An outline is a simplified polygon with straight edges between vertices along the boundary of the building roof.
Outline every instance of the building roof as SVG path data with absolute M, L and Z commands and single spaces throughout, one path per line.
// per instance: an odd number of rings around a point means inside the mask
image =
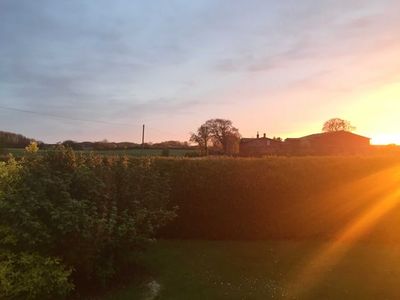
M 264 137 L 261 137 L 257 138 L 241 138 L 240 142 L 242 143 L 246 143 L 254 141 L 265 141 L 276 142 L 280 142 L 278 141 L 270 138 Z
M 288 138 L 285 140 L 291 141 L 295 140 L 312 139 L 321 138 L 331 136 L 350 136 L 357 137 L 361 139 L 363 139 L 370 140 L 371 138 L 366 137 L 346 131 L 337 131 L 333 132 L 326 132 L 314 134 L 309 135 L 298 138 Z

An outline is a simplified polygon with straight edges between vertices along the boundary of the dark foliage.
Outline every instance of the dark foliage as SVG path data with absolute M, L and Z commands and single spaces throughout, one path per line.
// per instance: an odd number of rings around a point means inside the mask
M 48 258 L 53 265 L 58 262 L 62 265 L 57 272 L 60 276 L 58 283 L 63 283 L 68 275 L 68 270 L 73 270 L 71 281 L 79 289 L 83 287 L 105 285 L 111 280 L 126 263 L 127 253 L 131 253 L 143 247 L 151 238 L 157 229 L 173 217 L 174 211 L 164 209 L 169 196 L 169 187 L 166 177 L 156 170 L 151 159 L 128 159 L 124 157 L 105 157 L 94 155 L 81 155 L 62 147 L 55 151 L 48 151 L 43 154 L 29 153 L 19 162 L 12 160 L 0 166 L 0 253 L 13 253 L 20 256 L 15 258 L 34 255 L 42 258 L 45 264 Z M 37 290 L 22 290 L 17 296 L 34 298 L 38 295 L 43 298 L 43 288 L 49 297 L 54 297 L 54 291 L 62 289 L 58 285 L 48 281 L 49 276 L 44 276 L 42 280 L 48 280 L 35 286 Z M 27 266 L 18 262 L 10 265 L 10 273 L 22 265 Z M 0 294 L 3 298 L 10 296 L 16 291 L 12 289 L 8 294 Z M 6 259 L 0 260 L 2 266 L 7 265 L 9 254 Z M 13 283 L 15 288 L 24 283 Z M 36 264 L 32 267 L 39 268 Z
M 0 147 L 9 148 L 23 148 L 29 145 L 32 140 L 33 142 L 33 139 L 28 138 L 20 134 L 11 133 L 11 132 L 0 131 Z
M 241 240 L 246 239 L 329 238 L 342 229 L 344 225 L 357 218 L 364 210 L 376 200 L 367 190 L 373 186 L 362 179 L 392 166 L 394 162 L 399 162 L 399 157 L 294 157 L 290 158 L 278 157 L 262 159 L 183 159 L 177 160 L 165 159 L 156 161 L 160 170 L 168 170 L 171 176 L 171 204 L 179 207 L 178 216 L 174 221 L 161 230 L 160 236 L 166 238 L 227 239 Z

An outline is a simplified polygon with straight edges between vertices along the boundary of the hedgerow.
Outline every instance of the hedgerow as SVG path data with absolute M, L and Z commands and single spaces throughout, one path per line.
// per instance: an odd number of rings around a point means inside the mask
M 167 177 L 159 172 L 151 159 L 128 159 L 124 157 L 106 157 L 95 155 L 81 155 L 62 147 L 55 151 L 48 151 L 40 155 L 31 148 L 21 161 L 11 159 L 0 165 L 0 253 L 3 257 L 0 261 L 0 275 L 4 280 L 0 297 L 19 298 L 31 297 L 40 299 L 45 295 L 59 298 L 67 295 L 74 285 L 79 291 L 83 288 L 105 286 L 119 271 L 126 264 L 127 256 L 140 248 L 151 239 L 158 228 L 174 217 L 173 209 L 167 211 L 166 206 L 169 196 L 169 187 Z
M 373 182 L 374 175 L 391 169 L 400 162 L 399 157 L 275 157 L 259 159 L 201 158 L 160 158 L 156 159 L 116 157 L 77 153 L 62 147 L 55 151 L 35 152 L 35 147 L 30 147 L 24 157 L 17 161 L 11 158 L 0 164 L 0 298 L 63 299 L 74 289 L 78 293 L 89 286 L 96 288 L 107 285 L 127 264 L 127 260 L 155 236 L 166 238 L 234 239 L 330 238 L 362 214 L 377 198 L 367 191 L 375 186 L 387 187 L 389 192 L 394 187 L 384 182 Z M 398 228 L 400 224 L 399 210 L 394 210 L 389 220 L 384 228 Z
M 177 218 L 160 230 L 159 236 L 165 238 L 228 239 L 240 240 L 247 239 L 330 238 L 358 217 L 372 204 L 379 200 L 378 196 L 368 192 L 377 186 L 385 186 L 385 177 L 379 181 L 362 182 L 362 180 L 399 164 L 400 156 L 372 157 L 342 156 L 344 157 L 285 157 L 251 158 L 158 159 L 156 163 L 160 170 L 169 172 L 171 185 L 171 206 L 178 206 Z M 387 173 L 387 179 L 395 174 Z

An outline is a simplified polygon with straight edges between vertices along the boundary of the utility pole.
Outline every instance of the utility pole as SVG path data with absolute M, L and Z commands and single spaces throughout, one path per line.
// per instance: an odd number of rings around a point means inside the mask
M 144 149 L 144 140 L 145 128 L 145 124 L 143 124 L 142 131 L 142 149 Z
M 208 156 L 208 128 L 206 125 L 205 130 L 205 134 L 206 132 L 205 137 L 205 155 Z

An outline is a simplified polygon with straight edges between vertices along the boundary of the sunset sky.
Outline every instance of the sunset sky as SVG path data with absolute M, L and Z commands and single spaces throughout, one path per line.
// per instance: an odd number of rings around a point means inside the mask
M 374 143 L 400 143 L 400 0 L 268 1 L 264 0 L 228 1 L 207 0 L 193 1 L 74 0 L 70 1 L 38 0 L 0 0 L 0 130 L 16 132 L 48 142 L 55 142 L 67 139 L 79 140 L 140 141 L 141 124 L 148 126 L 146 140 L 188 140 L 189 134 L 207 119 L 218 117 L 231 119 L 244 137 L 255 137 L 257 130 L 270 136 L 295 137 L 319 132 L 324 121 L 333 117 L 340 117 L 351 121 L 357 128 L 356 133 L 370 137 Z

